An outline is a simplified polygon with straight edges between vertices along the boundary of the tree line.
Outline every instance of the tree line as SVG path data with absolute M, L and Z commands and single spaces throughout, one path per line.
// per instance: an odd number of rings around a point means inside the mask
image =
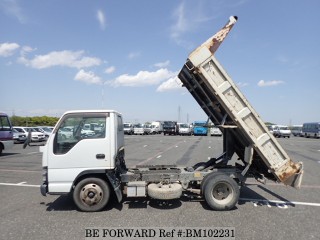
M 27 117 L 15 116 L 11 116 L 10 119 L 13 126 L 55 126 L 55 125 L 59 119 L 60 118 L 55 117 L 43 116 Z

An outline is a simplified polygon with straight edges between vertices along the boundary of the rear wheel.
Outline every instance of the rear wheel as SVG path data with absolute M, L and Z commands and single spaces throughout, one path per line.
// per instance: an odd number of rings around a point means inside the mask
M 217 210 L 221 211 L 225 210 L 229 210 L 235 207 L 239 199 L 240 193 L 239 187 L 235 180 L 228 176 L 224 174 L 220 173 L 215 173 L 209 175 L 205 180 L 204 184 L 202 188 L 204 197 L 207 203 L 213 210 Z
M 90 212 L 101 211 L 107 204 L 109 200 L 110 196 L 110 188 L 108 184 L 103 180 L 99 178 L 87 178 L 80 181 L 76 186 L 73 192 L 73 199 L 76 205 L 81 211 Z

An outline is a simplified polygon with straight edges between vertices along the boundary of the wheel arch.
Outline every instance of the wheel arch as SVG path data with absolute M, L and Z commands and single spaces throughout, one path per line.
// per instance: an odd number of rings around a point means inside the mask
M 80 173 L 78 175 L 73 182 L 72 187 L 72 191 L 76 185 L 81 181 L 86 178 L 90 178 L 92 177 L 99 178 L 106 181 L 109 185 L 110 184 L 109 181 L 106 176 L 106 172 L 105 170 L 101 170 L 98 169 L 94 170 L 87 170 Z

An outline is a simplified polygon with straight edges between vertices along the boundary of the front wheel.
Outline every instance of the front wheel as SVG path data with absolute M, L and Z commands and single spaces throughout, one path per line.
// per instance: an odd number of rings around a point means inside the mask
M 108 184 L 103 180 L 99 178 L 87 178 L 80 181 L 75 187 L 73 194 L 73 198 L 74 202 L 78 208 L 82 211 L 89 212 L 101 211 L 107 204 L 109 200 L 110 196 L 110 188 Z
M 234 208 L 237 203 L 239 199 L 240 193 L 239 187 L 235 180 L 224 174 L 218 173 L 216 174 L 211 174 L 206 180 L 203 187 L 203 191 L 204 197 L 208 205 L 214 210 L 222 211 L 227 210 Z

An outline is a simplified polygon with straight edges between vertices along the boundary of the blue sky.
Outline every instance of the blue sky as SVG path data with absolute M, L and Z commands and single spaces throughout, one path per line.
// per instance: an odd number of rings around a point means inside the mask
M 320 121 L 320 35 L 319 18 L 320 0 L 271 0 L 267 1 L 249 0 L 230 1 L 220 0 L 160 0 L 114 1 L 82 0 L 54 1 L 32 0 L 0 0 L 0 111 L 21 116 L 59 116 L 67 110 L 80 109 L 115 109 L 122 113 L 126 121 L 141 122 L 156 120 L 178 120 L 182 121 L 207 120 L 206 116 L 188 91 L 179 86 L 175 77 L 183 65 L 190 52 L 221 28 L 228 20 L 230 15 L 236 15 L 240 18 L 227 38 L 215 54 L 217 58 L 264 121 L 282 124 L 300 124 L 311 121 Z

